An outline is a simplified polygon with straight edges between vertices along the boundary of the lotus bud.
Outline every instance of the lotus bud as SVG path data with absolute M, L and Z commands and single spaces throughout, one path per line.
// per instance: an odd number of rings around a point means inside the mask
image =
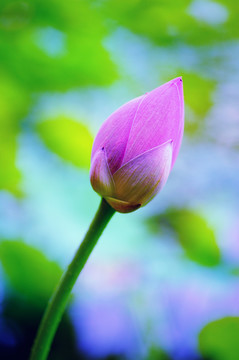
M 148 203 L 163 187 L 176 160 L 182 140 L 184 123 L 184 105 L 182 79 L 179 77 L 125 104 L 115 111 L 102 125 L 96 137 L 93 145 L 91 161 L 90 178 L 93 189 L 105 199 L 116 211 L 123 213 L 131 212 Z

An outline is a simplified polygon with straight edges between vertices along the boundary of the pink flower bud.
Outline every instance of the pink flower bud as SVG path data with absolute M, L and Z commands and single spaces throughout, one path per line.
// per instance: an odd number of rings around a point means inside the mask
M 184 114 L 184 107 L 182 79 L 179 77 L 123 105 L 117 110 L 104 122 L 95 139 L 92 151 L 90 178 L 93 189 L 103 197 L 117 211 L 124 213 L 133 211 L 146 204 L 161 190 L 165 183 L 177 157 L 183 136 Z

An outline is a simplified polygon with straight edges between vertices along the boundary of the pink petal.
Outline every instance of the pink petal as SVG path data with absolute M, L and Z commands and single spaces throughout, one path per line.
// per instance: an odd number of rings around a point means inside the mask
M 165 183 L 168 177 L 171 168 L 172 154 L 172 142 L 170 141 L 143 153 L 139 156 L 133 159 L 121 167 L 113 176 L 115 184 L 115 190 L 117 199 L 123 200 L 131 203 L 144 205 L 148 202 L 158 193 Z
M 110 170 L 112 174 L 120 168 L 124 155 L 126 147 L 128 140 L 129 134 L 132 124 L 134 118 L 138 107 L 143 97 L 144 96 L 140 96 L 125 104 L 118 109 L 104 122 L 97 135 L 94 142 L 92 152 L 92 159 L 97 151 L 103 147 L 106 149 L 108 162 Z
M 92 162 L 90 170 L 90 179 L 93 189 L 103 197 L 106 196 L 114 196 L 114 182 L 111 174 L 109 169 L 104 148 L 103 148 L 98 151 L 95 154 L 92 160 Z
M 138 109 L 131 128 L 129 137 L 122 164 L 123 165 L 137 156 L 145 152 L 166 142 L 171 139 L 173 142 L 173 151 L 172 166 L 173 166 L 180 148 L 183 132 L 183 120 L 184 116 L 183 101 L 183 95 L 182 78 L 177 78 L 159 87 L 147 94 L 143 99 Z

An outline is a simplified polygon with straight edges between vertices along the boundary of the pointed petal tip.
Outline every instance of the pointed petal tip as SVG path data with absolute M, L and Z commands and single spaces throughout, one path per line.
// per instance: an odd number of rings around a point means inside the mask
M 179 77 L 172 79 L 176 82 L 183 82 L 182 76 L 180 76 Z
M 183 97 L 184 99 L 183 92 L 183 83 L 182 76 L 181 76 L 179 77 L 178 77 L 174 79 L 169 82 L 170 83 L 170 87 L 171 89 L 171 85 L 175 85 L 174 89 L 177 89 L 177 91 L 180 103 L 181 103 L 181 106 L 183 109 L 184 103 Z M 181 111 L 181 114 L 183 114 L 183 111 Z
M 149 93 L 168 90 L 170 89 L 171 91 L 174 84 L 182 93 L 183 85 L 183 81 L 182 76 L 180 76 L 175 78 L 174 78 L 158 87 L 150 92 L 145 94 L 146 95 L 151 94 Z
M 175 78 L 170 81 L 169 83 L 172 83 L 170 84 L 177 86 L 181 91 L 183 87 L 183 81 L 182 76 Z
M 180 90 L 183 88 L 183 81 L 182 76 L 178 76 L 180 77 L 177 77 L 171 80 L 165 84 L 167 88 L 171 87 L 173 85 L 177 86 Z

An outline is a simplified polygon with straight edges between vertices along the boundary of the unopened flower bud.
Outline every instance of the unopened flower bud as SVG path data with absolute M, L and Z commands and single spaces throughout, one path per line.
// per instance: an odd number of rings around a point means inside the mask
M 93 189 L 98 193 L 117 211 L 124 213 L 131 212 L 148 203 L 162 188 L 166 182 L 178 154 L 182 139 L 184 122 L 184 108 L 182 78 L 176 78 L 146 94 L 134 99 L 120 107 L 104 122 L 95 139 L 92 151 L 90 178 Z

